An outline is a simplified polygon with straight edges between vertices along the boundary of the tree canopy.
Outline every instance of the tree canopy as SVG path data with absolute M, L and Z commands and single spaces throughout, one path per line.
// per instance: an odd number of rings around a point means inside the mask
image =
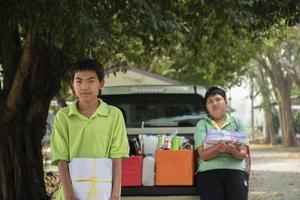
M 287 25 L 292 25 L 296 23 L 299 17 L 299 7 L 298 2 L 293 2 L 255 1 L 209 1 L 205 2 L 201 1 L 195 1 L 180 6 L 181 9 L 176 11 L 180 20 L 183 22 L 179 32 L 174 32 L 177 36 L 174 44 L 165 51 L 170 52 L 169 57 L 164 57 L 157 59 L 162 63 L 157 62 L 153 64 L 159 67 L 152 70 L 158 72 L 187 83 L 195 83 L 203 85 L 209 85 L 216 84 L 229 86 L 237 84 L 247 69 L 245 66 L 251 58 L 257 54 L 264 39 L 269 34 L 267 31 L 272 25 L 277 23 L 284 18 Z

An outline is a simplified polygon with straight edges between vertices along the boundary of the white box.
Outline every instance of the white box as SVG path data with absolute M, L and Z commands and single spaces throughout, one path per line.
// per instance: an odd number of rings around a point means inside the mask
M 72 185 L 76 196 L 79 200 L 109 200 L 111 195 L 112 185 L 112 160 L 107 158 L 75 158 L 69 163 L 69 167 L 70 177 L 72 181 Z

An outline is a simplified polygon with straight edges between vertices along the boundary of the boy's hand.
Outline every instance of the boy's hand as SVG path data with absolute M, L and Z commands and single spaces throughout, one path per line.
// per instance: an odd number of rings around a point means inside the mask
M 110 199 L 111 200 L 120 200 L 120 195 L 118 194 L 114 195 L 113 193 Z
M 75 196 L 74 192 L 70 192 L 69 194 L 65 194 L 65 196 L 66 200 L 80 200 Z
M 228 144 L 227 145 L 231 147 L 233 150 L 240 151 L 241 149 L 242 144 L 237 141 L 230 141 L 226 143 Z
M 223 148 L 222 141 L 220 141 L 215 145 L 212 147 L 214 148 L 219 152 L 223 152 Z
M 241 144 L 237 141 L 233 142 L 235 141 L 230 141 L 224 142 L 226 141 L 221 141 L 221 148 L 222 152 L 228 153 L 239 152 L 241 149 Z
M 243 159 L 247 156 L 247 153 L 245 145 L 242 144 L 237 141 L 233 142 L 234 141 L 231 141 L 227 142 L 223 142 L 222 144 L 222 148 L 223 152 L 231 154 L 234 158 L 242 160 Z
M 220 149 L 221 147 L 221 152 L 228 153 L 230 153 L 232 149 L 232 147 L 228 145 L 225 141 L 220 141 L 220 147 L 221 145 Z

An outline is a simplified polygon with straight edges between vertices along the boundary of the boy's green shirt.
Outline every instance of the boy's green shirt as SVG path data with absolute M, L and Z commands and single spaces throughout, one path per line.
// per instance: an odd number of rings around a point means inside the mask
M 203 143 L 207 132 L 211 130 L 225 130 L 239 132 L 247 134 L 246 128 L 240 119 L 239 119 L 228 114 L 226 114 L 225 121 L 225 125 L 224 123 L 223 127 L 218 127 L 216 123 L 211 118 L 207 116 L 200 119 L 196 126 L 195 133 L 194 132 L 195 149 L 198 149 L 199 147 L 203 147 Z M 233 158 L 230 154 L 226 153 L 220 153 L 216 158 L 209 160 L 205 161 L 198 157 L 197 162 L 198 160 L 198 170 L 199 172 L 216 169 L 234 169 L 239 170 L 246 171 L 246 167 L 245 160 L 240 160 Z M 247 145 L 250 144 L 248 140 Z

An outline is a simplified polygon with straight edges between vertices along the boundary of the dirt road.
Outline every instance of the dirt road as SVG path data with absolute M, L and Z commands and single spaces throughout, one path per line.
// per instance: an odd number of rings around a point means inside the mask
M 279 146 L 259 145 L 252 145 L 252 174 L 250 184 L 250 191 L 249 200 L 300 200 L 300 147 L 288 148 L 283 148 Z

